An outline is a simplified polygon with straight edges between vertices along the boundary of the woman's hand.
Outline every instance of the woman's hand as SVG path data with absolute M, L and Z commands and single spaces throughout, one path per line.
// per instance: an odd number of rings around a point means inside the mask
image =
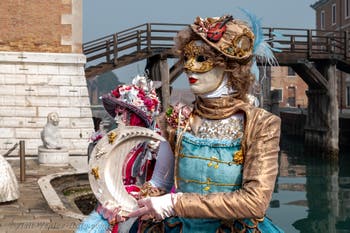
M 121 215 L 121 206 L 119 206 L 113 201 L 107 201 L 102 205 L 100 205 L 98 206 L 96 211 L 112 225 L 117 224 L 115 223 L 123 222 L 127 220 L 127 218 Z
M 140 208 L 130 213 L 127 217 L 141 217 L 143 220 L 156 218 L 154 219 L 158 220 L 162 220 L 168 217 L 175 215 L 174 206 L 178 197 L 179 194 L 175 194 L 171 193 L 172 194 L 166 194 L 162 196 L 152 197 L 148 197 L 138 200 L 138 204 Z

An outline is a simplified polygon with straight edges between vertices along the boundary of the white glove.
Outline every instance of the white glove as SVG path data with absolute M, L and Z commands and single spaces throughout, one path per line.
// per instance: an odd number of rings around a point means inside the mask
M 150 219 L 154 218 L 157 220 L 162 220 L 175 214 L 174 207 L 176 203 L 177 199 L 181 193 L 176 193 L 178 194 L 169 193 L 171 194 L 166 194 L 162 196 L 152 197 L 147 197 L 143 199 L 138 200 L 138 204 L 140 208 L 129 214 L 128 217 L 138 217 L 142 216 L 142 219 Z
M 123 222 L 127 219 L 126 218 L 120 215 L 121 207 L 117 205 L 114 201 L 107 201 L 102 205 L 100 205 L 98 206 L 96 211 L 111 224 L 114 224 L 119 222 Z

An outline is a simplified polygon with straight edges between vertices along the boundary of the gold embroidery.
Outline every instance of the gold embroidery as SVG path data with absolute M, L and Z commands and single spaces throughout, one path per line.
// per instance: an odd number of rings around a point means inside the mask
M 236 161 L 224 161 L 220 160 L 216 157 L 215 156 L 211 156 L 210 158 L 198 156 L 192 155 L 186 155 L 180 152 L 179 157 L 184 158 L 192 158 L 197 159 L 210 161 L 207 164 L 208 167 L 212 167 L 213 166 L 216 170 L 219 166 L 219 164 L 226 164 L 230 166 L 232 166 L 234 164 L 242 164 L 243 162 L 243 155 L 242 158 L 242 163 L 236 163 Z M 217 163 L 214 166 L 213 162 Z M 240 149 L 241 155 L 242 153 Z M 239 152 L 238 150 L 236 153 Z
M 99 171 L 99 167 L 94 167 L 96 168 L 92 168 L 91 173 L 94 177 L 96 180 L 100 178 Z
M 210 186 L 207 186 L 202 189 L 205 191 L 209 191 L 210 190 Z
M 117 136 L 118 135 L 114 132 L 110 132 L 108 135 L 108 137 L 109 141 L 108 139 L 109 144 L 113 144 Z
M 142 186 L 140 190 L 140 195 L 142 198 L 149 197 L 158 196 L 162 195 L 166 193 L 165 191 L 159 188 L 155 187 L 154 188 L 150 182 L 145 182 Z
M 174 168 L 175 188 L 178 189 L 178 169 L 179 157 L 181 156 L 180 151 L 182 151 L 182 147 L 180 146 L 181 144 L 183 135 L 185 131 L 189 125 L 190 120 L 188 120 L 185 127 L 184 128 L 179 134 L 176 141 L 175 148 L 175 166 Z M 189 117 L 192 118 L 192 115 Z
M 198 184 L 207 185 L 204 189 L 209 186 L 206 191 L 210 189 L 210 186 L 226 186 L 224 187 L 231 186 L 239 186 L 242 184 L 238 184 L 234 183 L 233 184 L 213 182 L 211 179 L 212 178 L 207 178 L 207 180 L 205 181 L 192 180 L 184 179 L 180 177 L 178 177 L 178 180 L 182 181 L 186 183 L 194 183 Z
M 211 179 L 209 178 L 207 178 L 207 182 L 205 183 L 208 185 L 203 188 L 204 191 L 209 191 L 210 189 L 210 185 Z
M 242 150 L 238 150 L 240 151 L 236 151 L 234 154 L 234 156 L 233 160 L 235 164 L 243 164 L 243 159 L 244 161 Z
M 231 40 L 231 44 L 223 44 L 220 46 L 220 50 L 229 55 L 239 58 L 249 57 L 251 53 L 253 47 L 254 35 L 251 31 L 248 31 L 245 27 L 242 34 L 235 37 Z
M 209 168 L 210 167 L 212 166 L 216 169 L 218 169 L 219 165 L 218 161 L 219 162 L 220 161 L 217 157 L 213 156 L 211 156 L 212 162 L 211 160 L 208 164 Z M 212 161 L 213 161 L 217 162 L 216 163 L 214 166 L 213 165 Z M 209 165 L 210 163 L 210 166 Z

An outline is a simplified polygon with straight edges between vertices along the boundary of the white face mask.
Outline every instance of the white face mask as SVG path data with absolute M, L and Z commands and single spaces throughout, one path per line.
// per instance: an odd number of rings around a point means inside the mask
M 217 67 L 215 67 L 209 71 L 204 73 L 195 73 L 187 71 L 186 74 L 187 75 L 191 90 L 194 94 L 199 95 L 214 91 L 215 90 L 219 87 L 223 79 L 225 69 L 222 67 L 215 66 Z

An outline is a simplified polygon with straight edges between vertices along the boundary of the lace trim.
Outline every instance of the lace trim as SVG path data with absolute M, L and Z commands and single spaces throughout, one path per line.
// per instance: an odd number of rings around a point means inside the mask
M 184 132 L 183 135 L 183 141 L 185 141 L 192 144 L 202 145 L 214 147 L 231 147 L 239 145 L 241 142 L 241 138 L 232 139 L 228 139 L 208 138 L 200 138 L 195 136 L 188 132 Z

